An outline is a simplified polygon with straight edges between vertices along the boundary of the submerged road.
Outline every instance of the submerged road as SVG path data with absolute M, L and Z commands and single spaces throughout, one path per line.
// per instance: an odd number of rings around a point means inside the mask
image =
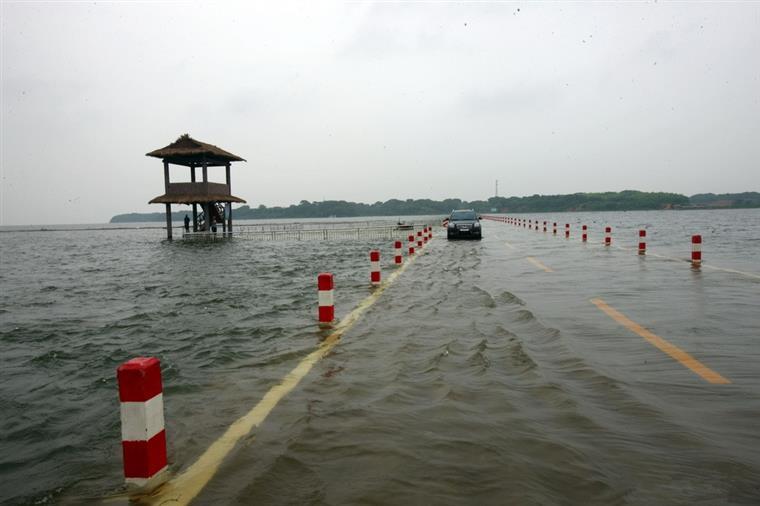
M 192 504 L 760 504 L 760 430 L 756 424 L 760 405 L 757 338 L 760 328 L 756 314 L 760 297 L 760 281 L 736 272 L 691 269 L 689 265 L 651 256 L 643 258 L 623 249 L 602 247 L 598 237 L 588 243 L 504 224 L 485 222 L 485 238 L 479 242 L 446 242 L 441 228 L 435 240 L 401 273 L 313 367 L 231 451 Z M 394 269 L 386 263 L 384 277 Z

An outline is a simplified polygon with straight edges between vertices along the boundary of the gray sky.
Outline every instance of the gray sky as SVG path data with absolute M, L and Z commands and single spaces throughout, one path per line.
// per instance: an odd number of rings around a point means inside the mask
M 644 3 L 449 3 L 445 2 L 301 4 L 129 3 L 2 2 L 1 224 L 98 223 L 117 213 L 163 211 L 146 201 L 164 192 L 161 161 L 143 156 L 186 133 L 248 159 L 232 166 L 232 191 L 255 207 L 328 199 L 370 202 L 392 198 L 487 198 L 493 195 L 496 178 L 502 196 L 633 189 L 693 193 L 760 190 L 760 2 Z M 172 168 L 172 180 L 189 180 L 189 168 Z M 224 181 L 223 169 L 210 170 L 211 180 Z

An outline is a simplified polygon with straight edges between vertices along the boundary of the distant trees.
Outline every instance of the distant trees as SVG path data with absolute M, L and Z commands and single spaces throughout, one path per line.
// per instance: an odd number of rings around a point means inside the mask
M 427 199 L 391 199 L 384 202 L 378 201 L 372 204 L 349 202 L 342 200 L 330 200 L 319 202 L 310 202 L 306 200 L 286 207 L 267 207 L 262 204 L 254 208 L 245 205 L 234 210 L 234 219 L 309 218 L 375 216 L 447 215 L 452 209 L 471 208 L 480 213 L 496 212 L 509 213 L 586 211 L 611 211 L 701 207 L 760 207 L 760 193 L 750 192 L 735 194 L 699 194 L 690 198 L 676 193 L 648 192 L 626 190 L 621 192 L 579 193 L 563 195 L 534 195 L 523 197 L 491 197 L 486 200 L 464 201 L 452 198 L 439 201 Z M 162 221 L 166 216 L 162 213 L 132 213 L 112 217 L 111 222 Z M 173 212 L 173 219 L 181 220 L 187 211 Z

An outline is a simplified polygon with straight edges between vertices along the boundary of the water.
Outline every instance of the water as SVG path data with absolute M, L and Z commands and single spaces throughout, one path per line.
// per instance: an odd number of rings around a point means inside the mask
M 726 211 L 594 213 L 523 215 L 560 224 L 558 236 L 486 221 L 481 242 L 447 242 L 438 228 L 437 237 L 334 349 L 230 456 L 195 504 L 760 504 L 759 351 L 760 278 L 708 268 L 719 267 L 760 275 L 760 210 Z M 152 354 L 162 360 L 170 466 L 175 473 L 185 468 L 319 343 L 326 333 L 316 328 L 316 273 L 329 270 L 336 275 L 336 314 L 344 316 L 369 294 L 367 250 L 382 248 L 385 275 L 392 269 L 389 241 L 307 242 L 220 241 L 212 243 L 164 242 L 162 230 L 102 230 L 82 232 L 0 233 L 0 342 L 3 364 L 0 379 L 0 502 L 11 504 L 96 503 L 122 490 L 119 417 L 114 368 L 133 356 Z M 601 312 L 589 299 L 598 297 L 731 380 L 730 385 L 711 385 Z M 687 259 L 691 233 L 702 233 L 705 267 L 695 272 L 687 263 L 600 245 L 603 225 L 612 225 L 614 246 L 635 247 L 638 228 L 647 227 L 649 252 Z M 590 225 L 588 245 L 579 243 L 580 222 Z M 553 270 L 547 273 L 525 259 L 530 256 Z M 572 224 L 572 239 L 561 237 L 565 222 Z

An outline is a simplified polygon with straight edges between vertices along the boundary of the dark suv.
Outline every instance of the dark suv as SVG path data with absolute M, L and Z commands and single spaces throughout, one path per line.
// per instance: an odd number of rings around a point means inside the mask
M 480 218 L 474 210 L 453 210 L 448 219 L 447 230 L 447 239 L 470 238 L 480 240 L 482 236 Z

